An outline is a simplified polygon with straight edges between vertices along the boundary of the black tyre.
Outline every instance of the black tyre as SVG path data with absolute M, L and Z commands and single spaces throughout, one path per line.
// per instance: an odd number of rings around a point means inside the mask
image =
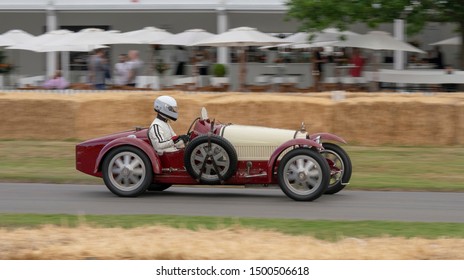
M 146 191 L 148 187 L 152 183 L 153 175 L 151 162 L 146 154 L 137 148 L 130 146 L 122 146 L 110 151 L 103 161 L 102 171 L 105 184 L 111 192 L 119 196 L 126 197 L 135 197 Z
M 325 194 L 334 194 L 340 191 L 345 188 L 349 181 L 351 177 L 352 173 L 352 164 L 350 158 L 344 149 L 339 146 L 335 144 L 329 143 L 323 143 L 324 150 L 320 153 L 326 159 L 329 165 L 331 172 L 330 182 Z
M 322 195 L 326 190 L 328 186 L 330 178 L 330 171 L 326 160 L 318 153 L 307 148 L 299 148 L 291 151 L 286 154 L 279 163 L 277 177 L 278 175 L 278 183 L 283 192 L 289 197 L 298 201 L 311 201 L 316 199 Z
M 184 159 L 184 164 L 188 173 L 194 178 L 205 184 L 219 184 L 231 178 L 236 173 L 238 159 L 235 149 L 229 141 L 222 137 L 215 135 L 202 135 L 193 139 L 186 147 Z
M 148 188 L 147 190 L 149 191 L 153 191 L 158 192 L 163 191 L 167 189 L 173 185 L 171 184 L 151 184 Z

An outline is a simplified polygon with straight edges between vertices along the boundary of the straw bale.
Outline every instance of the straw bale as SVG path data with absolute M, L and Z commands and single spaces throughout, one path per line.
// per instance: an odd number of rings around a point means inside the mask
M 343 100 L 333 101 L 331 92 L 315 93 L 212 93 L 169 91 L 155 92 L 151 91 L 115 92 L 106 91 L 92 93 L 62 94 L 39 92 L 4 93 L 0 94 L 1 139 L 50 139 L 59 140 L 71 138 L 87 139 L 140 126 L 147 127 L 156 115 L 153 111 L 153 102 L 159 95 L 172 95 L 177 99 L 179 106 L 179 120 L 172 123 L 174 130 L 179 134 L 185 133 L 193 120 L 199 116 L 201 107 L 207 107 L 210 117 L 220 122 L 291 129 L 298 129 L 303 120 L 309 132 L 331 132 L 343 137 L 350 143 L 368 145 L 396 144 L 417 145 L 464 145 L 464 94 L 433 94 L 426 96 L 421 93 L 410 94 L 388 93 L 345 93 Z
M 204 259 L 227 259 L 231 260 L 242 259 L 306 259 L 323 260 L 338 259 L 349 260 L 390 259 L 416 260 L 430 259 L 439 260 L 464 259 L 464 240 L 441 238 L 431 240 L 420 238 L 398 238 L 386 237 L 361 239 L 355 238 L 343 238 L 335 242 L 322 241 L 309 236 L 293 236 L 271 231 L 245 229 L 239 226 L 212 230 L 200 229 L 196 230 L 178 229 L 160 226 L 141 227 L 129 229 L 115 228 L 99 228 L 84 226 L 73 228 L 47 226 L 37 229 L 0 229 L 0 259 L 117 259 Z
M 455 134 L 458 129 L 457 113 L 460 109 L 454 98 L 434 97 L 426 97 L 418 95 L 382 95 L 374 97 L 363 97 L 348 99 L 336 105 L 333 123 L 333 132 L 344 136 L 352 142 L 370 145 L 392 144 L 409 145 L 451 145 L 464 143 L 458 141 Z
M 74 131 L 75 117 L 77 108 L 74 103 L 63 100 L 51 99 L 47 96 L 28 96 L 25 98 L 0 98 L 0 139 L 66 139 L 75 137 Z
M 464 95 L 463 98 L 461 102 L 456 103 L 456 111 L 455 130 L 456 139 L 455 143 L 458 144 L 463 145 L 464 143 Z

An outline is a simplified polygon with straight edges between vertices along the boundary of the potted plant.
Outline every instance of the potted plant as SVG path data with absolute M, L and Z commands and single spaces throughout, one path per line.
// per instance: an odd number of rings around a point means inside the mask
M 223 64 L 214 64 L 212 68 L 212 70 L 214 77 L 211 77 L 211 84 L 212 86 L 221 87 L 229 84 L 229 78 L 227 77 L 225 77 L 227 73 L 227 69 L 225 65 Z
M 164 62 L 162 59 L 159 59 L 155 65 L 155 68 L 158 73 L 158 74 L 163 75 L 164 73 L 165 72 L 170 69 L 169 65 L 165 63 Z
M 213 75 L 216 77 L 225 77 L 225 76 L 227 72 L 226 66 L 223 64 L 214 64 L 213 67 Z

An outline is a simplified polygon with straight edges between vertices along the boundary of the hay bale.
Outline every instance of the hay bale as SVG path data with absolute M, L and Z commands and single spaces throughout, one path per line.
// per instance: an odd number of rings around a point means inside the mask
M 26 96 L 23 98 L 17 96 L 11 97 L 7 95 L 0 98 L 0 131 L 0 139 L 66 139 L 75 138 L 75 118 L 77 107 L 75 103 L 65 99 L 58 99 L 45 95 Z
M 159 95 L 172 95 L 177 99 L 179 107 L 179 120 L 171 124 L 178 134 L 185 133 L 193 120 L 199 116 L 201 107 L 205 106 L 208 110 L 210 118 L 226 123 L 263 126 L 290 129 L 298 129 L 303 120 L 309 132 L 330 132 L 345 138 L 349 143 L 367 145 L 395 144 L 400 145 L 464 145 L 464 96 L 459 94 L 442 94 L 434 96 L 425 96 L 421 94 L 373 93 L 345 93 L 345 100 L 331 101 L 332 93 L 295 93 L 291 94 L 269 93 L 211 93 L 168 91 L 158 92 L 147 91 L 127 92 L 111 92 L 110 91 L 80 94 L 63 94 L 36 92 L 0 94 L 1 139 L 49 139 L 60 140 L 72 138 L 87 139 L 125 130 L 131 129 L 136 126 L 149 126 L 156 114 L 153 110 L 153 102 Z

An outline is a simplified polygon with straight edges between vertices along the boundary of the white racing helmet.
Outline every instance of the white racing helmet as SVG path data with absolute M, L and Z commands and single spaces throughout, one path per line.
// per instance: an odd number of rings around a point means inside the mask
M 154 102 L 154 110 L 165 117 L 166 117 L 174 121 L 176 121 L 178 117 L 177 103 L 175 99 L 173 97 L 164 95 L 163 96 L 159 96 Z

